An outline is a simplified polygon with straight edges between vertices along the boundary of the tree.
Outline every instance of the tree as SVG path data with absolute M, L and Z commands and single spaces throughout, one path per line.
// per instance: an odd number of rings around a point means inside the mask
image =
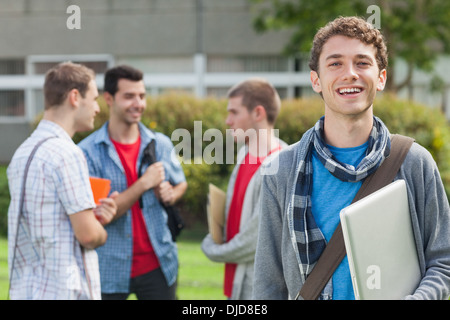
M 317 30 L 328 22 L 339 16 L 359 16 L 365 18 L 368 22 L 372 14 L 368 8 L 374 5 L 380 9 L 380 30 L 383 34 L 387 43 L 389 55 L 388 80 L 386 90 L 396 92 L 411 83 L 414 67 L 427 72 L 432 72 L 435 61 L 440 54 L 450 53 L 450 1 L 446 0 L 347 0 L 343 1 L 315 0 L 250 0 L 256 13 L 253 24 L 256 31 L 263 32 L 270 30 L 291 29 L 293 33 L 283 52 L 289 55 L 308 52 L 311 48 L 312 40 Z M 399 58 L 403 59 L 409 68 L 406 77 L 394 84 L 394 65 Z

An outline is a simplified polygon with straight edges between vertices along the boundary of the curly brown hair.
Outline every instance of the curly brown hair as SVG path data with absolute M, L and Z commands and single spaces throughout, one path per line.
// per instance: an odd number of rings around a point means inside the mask
M 372 26 L 373 25 L 358 17 L 338 17 L 319 30 L 314 37 L 312 48 L 310 54 L 309 66 L 312 71 L 319 72 L 319 58 L 323 47 L 327 40 L 334 36 L 339 35 L 345 36 L 351 38 L 357 39 L 368 45 L 372 44 L 376 49 L 376 59 L 379 71 L 386 69 L 388 62 L 388 56 L 387 49 L 384 38 L 380 31 Z

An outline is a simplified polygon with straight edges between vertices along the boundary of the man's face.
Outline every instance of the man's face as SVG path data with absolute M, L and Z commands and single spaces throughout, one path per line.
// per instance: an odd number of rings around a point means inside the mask
M 253 112 L 249 112 L 248 108 L 242 104 L 242 97 L 233 97 L 229 98 L 227 107 L 228 115 L 226 119 L 226 125 L 230 127 L 233 131 L 233 135 L 237 141 L 242 142 L 247 141 L 250 136 L 255 132 L 254 117 Z
M 89 131 L 94 129 L 94 121 L 95 117 L 100 111 L 100 109 L 97 101 L 98 95 L 98 91 L 97 86 L 95 80 L 91 80 L 89 84 L 84 98 L 80 96 L 79 108 L 76 117 L 77 131 Z
M 359 40 L 338 35 L 330 38 L 323 47 L 322 52 L 319 58 L 319 72 L 311 71 L 311 80 L 314 91 L 322 93 L 325 104 L 326 113 L 337 115 L 352 116 L 357 116 L 368 111 L 372 112 L 372 107 L 376 92 L 384 89 L 386 78 L 386 70 L 379 70 L 375 59 L 376 51 L 374 46 L 365 44 Z
M 146 107 L 146 93 L 145 86 L 143 81 L 133 81 L 126 79 L 120 79 L 118 82 L 118 90 L 113 97 L 109 94 L 105 94 L 106 102 L 111 106 L 110 111 L 111 117 L 115 117 L 120 121 L 124 122 L 129 125 L 137 123 L 141 120 L 142 114 Z

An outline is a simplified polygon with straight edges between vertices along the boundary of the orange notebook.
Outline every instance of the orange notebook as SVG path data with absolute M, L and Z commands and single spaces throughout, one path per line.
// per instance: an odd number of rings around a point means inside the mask
M 111 185 L 111 181 L 108 179 L 99 178 L 95 177 L 91 177 L 89 178 L 90 180 L 91 186 L 93 193 L 95 202 L 98 206 L 100 203 L 99 199 L 107 198 L 110 191 Z

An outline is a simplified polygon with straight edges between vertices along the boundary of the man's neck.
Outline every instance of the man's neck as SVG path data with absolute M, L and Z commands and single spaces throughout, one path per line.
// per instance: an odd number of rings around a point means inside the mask
M 63 110 L 63 106 L 59 107 L 55 107 L 44 111 L 43 120 L 47 120 L 53 122 L 57 124 L 67 132 L 70 137 L 73 137 L 76 132 L 75 126 L 74 124 L 73 117 L 69 116 L 66 111 Z
M 125 144 L 130 144 L 136 142 L 138 138 L 140 133 L 139 131 L 139 127 L 138 123 L 128 124 L 123 122 L 115 121 L 110 119 L 108 126 L 108 132 L 111 139 L 120 143 Z
M 340 148 L 348 148 L 360 146 L 367 141 L 373 127 L 373 114 L 368 113 L 360 117 L 336 117 L 331 115 L 325 115 L 324 132 L 325 137 L 324 138 L 327 144 Z
M 249 152 L 252 156 L 259 157 L 265 157 L 275 148 L 279 146 L 279 140 L 275 137 L 273 128 L 266 128 L 257 131 L 256 139 L 249 139 L 248 146 Z

